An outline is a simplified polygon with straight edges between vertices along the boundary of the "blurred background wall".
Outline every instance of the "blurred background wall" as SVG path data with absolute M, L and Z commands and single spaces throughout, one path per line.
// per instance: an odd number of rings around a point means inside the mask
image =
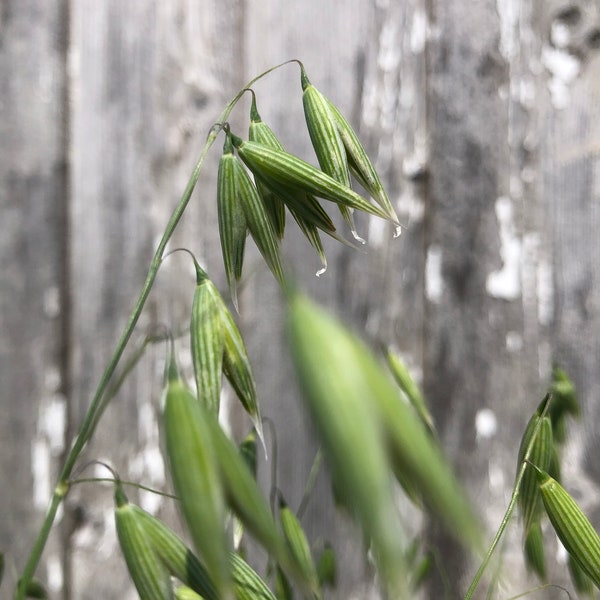
M 292 57 L 303 60 L 312 82 L 336 103 L 360 133 L 407 228 L 398 240 L 379 221 L 358 217 L 359 232 L 369 241 L 367 254 L 325 241 L 330 268 L 320 279 L 313 277 L 320 264 L 310 248 L 293 230 L 285 237 L 284 250 L 304 288 L 372 342 L 394 345 L 424 387 L 446 449 L 492 535 L 504 512 L 514 477 L 518 443 L 525 424 L 546 390 L 553 361 L 563 366 L 575 381 L 585 416 L 574 428 L 566 454 L 565 484 L 599 527 L 600 348 L 600 10 L 596 0 L 446 2 L 442 0 L 218 0 L 1 0 L 0 15 L 0 547 L 8 556 L 1 598 L 8 598 L 39 526 L 64 452 L 74 435 L 143 282 L 155 244 L 190 175 L 208 131 L 228 100 L 254 75 Z M 299 503 L 316 449 L 294 384 L 281 323 L 282 303 L 276 284 L 252 248 L 240 303 L 240 321 L 251 352 L 264 414 L 278 427 L 278 482 L 292 508 Z M 38 572 L 55 599 L 135 598 L 114 540 L 111 485 L 80 484 L 70 494 Z M 157 425 L 164 347 L 149 350 L 107 412 L 82 460 L 105 459 L 126 478 L 160 488 L 164 483 Z M 326 477 L 320 476 L 303 521 L 317 548 L 327 540 L 336 546 L 342 575 L 335 598 L 377 598 L 370 568 L 363 562 L 360 535 L 333 507 Z M 224 294 L 225 282 L 217 234 L 215 192 L 220 139 L 210 154 L 190 206 L 171 246 L 184 245 L 193 251 Z M 290 64 L 255 85 L 259 110 L 289 150 L 315 162 L 304 126 L 298 68 Z M 189 258 L 179 253 L 165 262 L 133 340 L 161 327 L 181 328 L 188 319 L 194 283 Z M 513 527 L 504 553 L 503 598 L 535 584 L 523 571 L 518 527 Z M 442 545 L 457 598 L 473 570 L 459 554 Z M 171 503 L 145 493 L 139 500 L 163 516 L 172 513 Z M 246 131 L 248 103 L 244 99 L 232 115 L 232 128 Z M 233 408 L 229 418 L 235 433 L 243 435 L 248 425 Z M 555 582 L 566 583 L 562 568 L 551 571 Z M 262 465 L 261 478 L 268 486 L 271 466 Z M 89 468 L 83 476 L 107 472 Z

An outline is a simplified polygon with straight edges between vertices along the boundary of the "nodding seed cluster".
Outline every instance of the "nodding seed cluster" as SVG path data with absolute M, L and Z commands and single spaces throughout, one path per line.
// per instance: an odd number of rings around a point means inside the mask
M 225 270 L 232 301 L 237 309 L 237 287 L 242 274 L 246 239 L 248 232 L 280 285 L 288 291 L 288 328 L 294 366 L 330 469 L 336 498 L 358 518 L 378 568 L 384 594 L 391 598 L 408 598 L 420 576 L 415 568 L 412 579 L 406 573 L 415 559 L 404 546 L 402 526 L 396 510 L 392 475 L 416 505 L 430 509 L 465 545 L 478 550 L 481 531 L 467 500 L 438 448 L 435 425 L 419 389 L 399 357 L 388 351 L 387 361 L 399 389 L 393 385 L 368 349 L 341 325 L 288 286 L 280 252 L 288 210 L 320 258 L 324 270 L 328 267 L 319 232 L 345 243 L 318 198 L 336 203 L 356 240 L 360 241 L 352 215 L 357 210 L 385 219 L 399 228 L 399 220 L 376 172 L 355 132 L 334 104 L 312 85 L 300 64 L 303 107 L 308 130 L 320 169 L 286 151 L 274 133 L 261 119 L 253 90 L 248 141 L 240 139 L 224 123 L 225 140 L 219 164 L 217 195 L 219 230 Z M 115 489 L 115 522 L 119 541 L 129 572 L 142 600 L 193 599 L 222 600 L 275 600 L 273 593 L 253 569 L 230 546 L 226 523 L 231 514 L 239 520 L 239 531 L 247 529 L 269 554 L 275 576 L 282 589 L 290 588 L 288 577 L 298 584 L 306 598 L 322 599 L 321 586 L 335 579 L 335 556 L 329 547 L 317 566 L 299 520 L 280 495 L 278 524 L 256 481 L 256 437 L 263 439 L 255 382 L 244 341 L 230 311 L 212 281 L 194 259 L 197 278 L 191 314 L 190 340 L 197 393 L 191 391 L 181 376 L 173 354 L 168 361 L 163 399 L 165 448 L 174 488 L 197 556 L 167 525 L 128 501 L 118 480 Z M 519 450 L 520 487 L 515 486 L 521 513 L 526 564 L 543 579 L 547 578 L 541 522 L 544 511 L 569 554 L 569 567 L 578 592 L 589 593 L 592 585 L 600 588 L 600 537 L 567 491 L 559 483 L 558 444 L 564 440 L 565 416 L 579 412 L 571 381 L 558 369 L 552 387 L 529 422 Z M 255 428 L 238 449 L 219 426 L 218 417 L 223 373 L 229 381 Z M 363 186 L 373 202 L 351 189 L 351 175 Z M 175 590 L 171 577 L 181 582 Z M 430 563 L 423 560 L 423 573 Z
M 262 121 L 256 105 L 256 98 L 253 90 L 248 141 L 243 140 L 231 132 L 228 125 L 224 124 L 225 140 L 218 173 L 217 196 L 220 238 L 226 275 L 233 302 L 237 306 L 237 285 L 242 272 L 246 234 L 250 233 L 269 268 L 281 285 L 286 286 L 279 244 L 284 235 L 286 207 L 303 233 L 323 263 L 318 275 L 326 271 L 327 263 L 319 231 L 324 232 L 339 241 L 349 243 L 337 233 L 332 220 L 316 198 L 320 198 L 336 203 L 356 240 L 365 243 L 357 234 L 353 216 L 355 209 L 389 220 L 400 231 L 398 218 L 378 175 L 357 135 L 337 107 L 311 84 L 301 64 L 301 82 L 306 123 L 320 169 L 285 151 L 273 131 Z M 372 198 L 374 203 L 355 192 L 351 187 L 351 173 Z M 254 177 L 252 181 L 242 163 L 246 165 Z
M 518 470 L 524 463 L 524 471 L 519 491 L 518 501 L 523 529 L 523 551 L 527 568 L 535 573 L 543 582 L 547 582 L 547 575 L 542 518 L 547 515 L 557 535 L 568 552 L 571 578 L 577 591 L 582 594 L 589 594 L 594 584 L 600 588 L 600 538 L 574 500 L 560 484 L 560 461 L 559 450 L 566 437 L 566 418 L 579 415 L 579 407 L 572 382 L 560 368 L 555 368 L 550 391 L 544 398 L 531 418 L 523 435 L 518 456 Z
M 201 561 L 177 534 L 164 523 L 139 507 L 129 502 L 122 490 L 121 485 L 117 483 L 115 494 L 115 519 L 119 542 L 133 580 L 142 600 L 174 598 L 170 578 L 175 577 L 182 585 L 175 592 L 175 598 L 201 598 L 205 600 L 219 600 L 223 598 L 217 590 L 211 576 Z M 230 552 L 227 561 L 230 570 L 234 597 L 238 600 L 275 600 L 274 596 L 259 575 L 237 554 Z

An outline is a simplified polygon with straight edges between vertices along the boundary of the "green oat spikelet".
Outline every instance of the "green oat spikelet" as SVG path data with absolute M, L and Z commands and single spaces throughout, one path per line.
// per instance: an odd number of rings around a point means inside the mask
M 135 508 L 146 534 L 156 553 L 172 575 L 205 600 L 220 600 L 208 573 L 200 561 L 178 536 L 161 521 L 140 508 Z M 230 552 L 229 559 L 234 595 L 237 600 L 274 600 L 270 590 L 254 570 L 236 553 Z
M 389 198 L 374 167 L 356 134 L 348 122 L 338 109 L 332 102 L 328 100 L 328 105 L 345 148 L 349 166 L 351 172 L 358 181 L 369 193 L 374 199 L 387 213 L 389 217 L 393 222 L 397 222 L 398 218 Z
M 518 454 L 517 472 L 520 468 L 536 428 L 538 432 L 532 446 L 528 464 L 523 477 L 518 498 L 524 530 L 524 536 L 526 537 L 532 523 L 539 518 L 542 510 L 541 499 L 534 465 L 547 472 L 551 464 L 553 452 L 552 426 L 549 416 L 541 416 L 544 402 L 530 420 L 522 439 Z
M 432 436 L 436 436 L 436 430 L 432 415 L 427 407 L 424 397 L 419 387 L 411 375 L 408 369 L 400 356 L 389 348 L 385 350 L 386 360 L 394 379 L 409 401 Z
M 280 198 L 260 179 L 255 179 L 257 189 L 264 202 L 266 210 L 270 217 L 275 231 L 279 239 L 283 238 L 285 227 L 285 206 Z M 267 124 L 263 122 L 257 109 L 255 95 L 252 91 L 252 100 L 250 112 L 249 140 L 267 145 L 275 149 L 284 150 L 275 134 Z
M 191 327 L 191 347 L 198 397 L 211 412 L 218 415 L 223 372 L 225 374 L 262 440 L 263 432 L 255 382 L 250 361 L 242 335 L 231 313 L 217 288 L 194 258 L 197 282 L 192 308 Z
M 163 522 L 138 506 L 131 505 L 134 512 L 143 530 L 149 544 L 159 559 L 171 575 L 176 578 L 206 600 L 219 600 L 219 596 L 210 576 L 206 569 L 197 557 L 181 538 Z
M 190 332 L 191 352 L 198 397 L 201 402 L 211 411 L 219 415 L 220 399 L 222 383 L 223 357 L 225 349 L 225 337 L 223 329 L 221 311 L 219 303 L 221 299 L 219 293 L 213 283 L 194 259 L 197 281 L 192 306 Z
M 308 588 L 309 584 L 297 568 L 285 545 L 284 540 L 278 529 L 271 513 L 270 509 L 246 463 L 237 448 L 224 432 L 216 420 L 212 417 L 206 420 L 210 430 L 211 441 L 214 446 L 216 453 L 220 478 L 228 505 L 243 525 L 264 547 L 280 565 L 304 587 Z
M 163 416 L 167 457 L 174 489 L 180 501 L 181 510 L 195 547 L 202 558 L 217 590 L 220 598 L 227 599 L 232 598 L 231 577 L 228 561 L 229 547 L 225 530 L 226 509 L 222 483 L 218 466 L 218 453 L 213 444 L 209 425 L 210 417 L 206 407 L 198 401 L 181 378 L 173 354 L 169 362 L 164 399 L 164 412 Z
M 186 586 L 178 586 L 175 590 L 175 600 L 206 600 L 205 598 L 196 592 L 192 589 Z
M 115 488 L 115 522 L 118 540 L 130 574 L 141 600 L 167 600 L 173 598 L 170 576 L 166 568 L 152 548 L 136 512 L 133 507 L 128 501 L 118 481 Z
M 326 542 L 324 547 L 318 557 L 316 565 L 318 580 L 321 587 L 326 587 L 335 588 L 337 584 L 337 568 L 335 552 L 332 546 Z
M 310 82 L 302 65 L 301 66 L 301 84 L 303 92 L 303 105 L 305 118 L 311 141 L 320 166 L 323 171 L 348 188 L 351 187 L 348 165 L 345 148 L 335 123 L 327 100 Z M 353 216 L 353 209 L 344 205 L 340 205 L 340 211 L 350 228 L 355 239 L 364 244 L 363 239 L 358 236 Z
M 596 587 L 600 589 L 600 538 L 588 519 L 574 500 L 559 483 L 542 470 L 537 468 L 536 472 L 545 510 L 556 533 L 566 550 L 591 580 Z
M 226 136 L 222 155 L 219 162 L 217 185 L 217 200 L 219 232 L 225 271 L 231 297 L 234 305 L 238 310 L 237 283 L 241 277 L 245 250 L 245 245 L 248 227 L 236 183 L 235 166 L 236 159 L 233 153 L 230 136 Z
M 236 553 L 232 553 L 230 557 L 236 595 L 236 600 L 275 600 L 275 597 L 261 577 L 246 563 L 243 558 Z
M 316 597 L 320 597 L 318 577 L 314 561 L 307 538 L 297 517 L 285 502 L 282 496 L 279 497 L 279 518 L 283 534 L 291 554 L 294 558 L 297 565 L 303 573 L 306 580 L 311 582 L 311 588 Z
M 532 521 L 524 537 L 524 552 L 526 567 L 530 570 L 536 573 L 542 582 L 546 582 L 547 578 L 544 543 L 540 519 L 538 518 Z
M 300 158 L 286 152 L 278 151 L 256 142 L 245 141 L 232 134 L 232 142 L 242 160 L 254 174 L 260 178 L 272 180 L 284 186 L 302 190 L 314 195 L 348 207 L 353 208 L 387 219 L 387 214 L 378 206 L 372 204 L 366 199 Z
M 390 597 L 408 597 L 408 576 L 405 569 L 402 544 L 403 532 L 395 506 L 390 475 L 390 466 L 383 438 L 383 426 L 370 400 L 373 394 L 368 377 L 365 373 L 365 350 L 347 331 L 303 296 L 295 295 L 289 299 L 288 325 L 293 361 L 309 412 L 322 441 L 324 455 L 330 466 L 335 485 L 361 525 L 367 539 L 371 544 L 383 587 Z
M 255 175 L 256 185 L 266 205 L 271 208 L 272 215 L 281 229 L 281 236 L 283 236 L 284 216 L 284 207 L 287 207 L 305 236 L 314 248 L 321 260 L 323 267 L 316 275 L 322 274 L 327 269 L 327 262 L 318 229 L 321 229 L 339 241 L 343 241 L 335 233 L 335 226 L 327 214 L 322 208 L 314 196 L 302 191 L 289 189 L 268 178 L 262 178 Z M 262 120 L 256 106 L 255 96 L 253 94 L 250 117 L 249 140 L 259 143 L 278 151 L 284 151 L 284 148 L 274 133 Z
M 568 555 L 567 564 L 571 579 L 578 594 L 590 597 L 594 597 L 594 584 L 588 575 L 583 570 L 577 561 L 570 555 Z

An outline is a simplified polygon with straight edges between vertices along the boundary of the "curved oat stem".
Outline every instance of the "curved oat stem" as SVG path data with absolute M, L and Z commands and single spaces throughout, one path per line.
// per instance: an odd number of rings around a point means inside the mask
M 297 60 L 293 59 L 279 64 L 265 71 L 248 82 L 226 106 L 215 125 L 210 129 L 203 149 L 199 157 L 180 200 L 173 211 L 152 259 L 147 276 L 135 305 L 104 372 L 76 437 L 66 458 L 51 499 L 42 525 L 31 551 L 16 590 L 15 600 L 24 600 L 27 587 L 35 572 L 44 549 L 59 507 L 69 490 L 69 480 L 75 464 L 86 444 L 92 436 L 98 423 L 99 418 L 106 406 L 104 400 L 111 379 L 126 348 L 152 288 L 163 259 L 166 247 L 172 236 L 190 200 L 200 174 L 205 158 L 216 139 L 224 123 L 235 106 L 246 90 L 256 82 L 278 68 Z

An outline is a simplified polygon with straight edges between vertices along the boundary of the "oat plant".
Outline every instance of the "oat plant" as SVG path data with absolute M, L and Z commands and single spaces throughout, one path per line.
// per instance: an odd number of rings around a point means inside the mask
M 124 560 L 141 600 L 186 599 L 225 600 L 287 600 L 295 595 L 320 600 L 336 582 L 336 550 L 328 544 L 318 556 L 302 527 L 303 502 L 297 513 L 285 501 L 285 491 L 274 487 L 269 501 L 256 481 L 256 456 L 266 447 L 262 417 L 249 354 L 228 302 L 238 310 L 238 285 L 244 269 L 245 246 L 250 236 L 285 297 L 287 338 L 305 408 L 313 423 L 321 446 L 307 490 L 307 498 L 322 457 L 330 469 L 334 498 L 356 521 L 362 530 L 365 550 L 375 563 L 382 597 L 393 599 L 411 598 L 433 568 L 443 569 L 443 556 L 410 537 L 398 507 L 399 489 L 415 507 L 440 521 L 481 565 L 464 597 L 471 599 L 517 506 L 523 531 L 525 564 L 545 583 L 547 579 L 541 521 L 547 516 L 569 554 L 574 584 L 582 595 L 600 586 L 600 540 L 588 520 L 560 483 L 560 446 L 565 438 L 565 419 L 578 411 L 572 384 L 561 370 L 556 370 L 551 389 L 527 425 L 519 452 L 514 492 L 497 534 L 485 553 L 483 531 L 462 487 L 445 459 L 425 398 L 399 356 L 388 349 L 375 351 L 301 291 L 300 283 L 290 278 L 281 250 L 289 215 L 314 249 L 325 272 L 327 262 L 321 237 L 323 233 L 351 247 L 362 243 L 353 219 L 356 210 L 389 222 L 390 237 L 398 236 L 402 226 L 378 175 L 355 131 L 333 102 L 312 84 L 302 63 L 293 60 L 266 71 L 248 83 L 225 108 L 211 130 L 185 190 L 173 212 L 155 252 L 138 299 L 107 366 L 59 476 L 42 525 L 15 590 L 15 598 L 43 597 L 44 589 L 34 576 L 59 507 L 76 481 L 74 473 L 104 411 L 149 342 L 149 337 L 117 371 L 165 256 L 168 243 L 190 200 L 207 154 L 219 137 L 223 140 L 216 197 L 221 248 L 228 290 L 224 298 L 205 270 L 188 250 L 197 272 L 188 331 L 194 374 L 180 370 L 173 342 L 168 344 L 161 408 L 166 461 L 175 501 L 187 527 L 184 541 L 168 525 L 129 501 L 118 475 L 113 477 L 115 526 Z M 307 127 L 319 167 L 286 151 L 271 128 L 261 119 L 253 83 L 287 63 L 300 68 L 299 88 Z M 254 428 L 239 446 L 222 430 L 219 419 L 222 376 L 228 380 Z M 251 94 L 248 134 L 232 130 L 228 117 L 244 94 Z M 245 536 L 253 538 L 268 555 L 267 571 L 259 575 L 243 551 Z M 327 209 L 339 210 L 352 239 L 339 232 Z

